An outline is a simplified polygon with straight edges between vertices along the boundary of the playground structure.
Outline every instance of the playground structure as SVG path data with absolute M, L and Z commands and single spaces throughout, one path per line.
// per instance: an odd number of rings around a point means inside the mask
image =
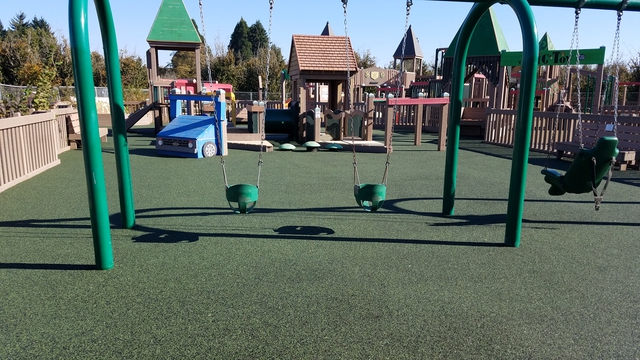
M 91 63 L 86 21 L 88 6 L 86 1 L 69 1 L 70 38 L 79 106 L 88 193 L 90 198 L 90 209 L 96 261 L 96 266 L 100 269 L 113 268 L 113 261 L 104 176 L 98 130 L 95 102 L 91 101 L 93 86 Z M 519 18 L 523 40 L 521 90 L 515 124 L 515 136 L 505 235 L 505 245 L 519 247 L 524 203 L 526 169 L 533 122 L 533 112 L 539 49 L 531 5 L 566 7 L 576 7 L 576 2 L 561 0 L 550 1 L 536 0 L 529 2 L 518 0 L 506 0 Z M 108 0 L 95 3 L 101 25 L 108 67 L 107 69 L 115 151 L 117 161 L 122 224 L 125 229 L 133 227 L 135 220 L 124 116 L 124 108 L 118 61 L 118 49 Z M 459 31 L 459 36 L 454 55 L 447 143 L 447 160 L 445 168 L 443 203 L 443 215 L 453 215 L 455 196 L 461 113 L 463 101 L 463 87 L 467 53 L 471 36 L 476 25 L 482 16 L 495 1 L 478 2 L 473 6 Z M 619 2 L 602 0 L 581 3 L 581 8 L 590 8 L 616 10 L 640 11 L 640 1 Z

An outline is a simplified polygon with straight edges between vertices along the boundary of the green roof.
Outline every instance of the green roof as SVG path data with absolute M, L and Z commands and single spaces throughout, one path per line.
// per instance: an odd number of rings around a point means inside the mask
M 147 38 L 147 42 L 162 42 L 185 43 L 201 43 L 200 37 L 186 9 L 182 0 L 163 0 L 158 11 L 151 29 Z
M 539 42 L 539 50 L 542 51 L 555 50 L 555 48 L 547 32 L 545 32 L 545 33 L 542 37 Z
M 477 56 L 493 56 L 500 55 L 503 50 L 509 50 L 505 37 L 497 20 L 493 9 L 489 7 L 489 10 L 482 15 L 472 35 L 467 55 L 468 57 Z M 460 30 L 459 29 L 444 55 L 446 57 L 453 57 Z

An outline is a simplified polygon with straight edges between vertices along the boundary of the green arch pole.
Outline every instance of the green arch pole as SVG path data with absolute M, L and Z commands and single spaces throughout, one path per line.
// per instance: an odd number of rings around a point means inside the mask
M 582 4 L 581 8 L 586 9 L 613 10 L 621 10 L 624 1 L 616 0 L 587 0 Z M 567 8 L 575 8 L 580 5 L 581 2 L 577 0 L 528 0 L 528 4 L 532 6 L 560 7 Z M 624 9 L 624 11 L 640 11 L 640 0 L 628 0 Z M 431 1 L 461 2 L 472 3 L 474 2 L 481 3 L 489 2 L 493 4 L 499 1 L 485 0 L 428 0 Z
M 85 166 L 86 181 L 89 198 L 89 206 L 93 238 L 96 267 L 101 270 L 111 269 L 114 265 L 109 222 L 109 217 L 101 147 L 99 141 L 90 141 L 90 139 L 99 139 L 97 112 L 95 101 L 95 94 L 88 38 L 87 15 L 87 0 L 69 0 L 69 19 L 71 52 L 74 72 L 74 78 L 81 129 L 82 148 Z
M 518 247 L 520 243 L 522 216 L 523 212 L 526 182 L 527 167 L 530 143 L 538 59 L 537 31 L 533 14 L 529 3 L 523 0 L 505 0 L 513 9 L 520 23 L 523 40 L 523 55 L 521 85 L 521 95 L 517 115 L 509 192 L 509 196 L 505 237 L 505 244 L 514 247 Z M 443 197 L 443 215 L 454 215 L 454 208 L 458 161 L 463 82 L 466 68 L 466 57 L 472 33 L 480 18 L 495 1 L 488 1 L 475 4 L 470 11 L 461 28 L 454 55 L 451 100 L 448 130 L 448 143 L 446 155 L 445 174 Z
M 88 0 L 69 0 L 69 20 L 71 52 L 73 64 L 75 86 L 80 122 L 90 214 L 96 264 L 97 268 L 103 270 L 110 269 L 114 266 L 107 199 L 102 157 L 102 151 L 99 139 L 98 122 L 88 32 Z M 132 227 L 134 223 L 134 212 L 126 134 L 124 130 L 124 110 L 117 45 L 110 7 L 108 1 L 95 0 L 102 31 L 109 84 L 110 89 L 109 94 L 111 106 L 115 149 L 122 209 L 123 227 Z
M 125 120 L 123 93 L 121 75 L 119 52 L 113 19 L 109 0 L 94 0 L 98 16 L 104 48 L 108 85 L 113 137 L 116 161 L 122 228 L 131 229 L 135 224 L 135 210 L 134 205 L 128 143 Z

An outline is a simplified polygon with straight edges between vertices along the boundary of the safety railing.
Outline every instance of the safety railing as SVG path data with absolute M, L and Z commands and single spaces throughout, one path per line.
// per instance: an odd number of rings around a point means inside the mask
M 67 113 L 78 112 L 74 109 L 62 109 L 57 112 L 52 111 L 44 113 L 1 119 L 0 124 L 0 192 L 5 190 L 50 168 L 59 164 L 58 154 L 69 149 L 67 139 L 67 134 L 65 117 Z

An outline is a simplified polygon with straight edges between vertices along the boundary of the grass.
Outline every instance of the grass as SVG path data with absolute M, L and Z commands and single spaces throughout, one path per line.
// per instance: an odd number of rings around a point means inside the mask
M 640 358 L 640 249 L 638 245 L 639 179 L 638 171 L 617 172 L 600 211 L 595 213 L 589 194 L 550 198 L 539 171 L 546 160 L 543 154 L 532 154 L 529 169 L 521 248 L 503 247 L 511 150 L 468 140 L 462 141 L 455 217 L 440 216 L 445 154 L 435 151 L 435 138 L 426 134 L 421 147 L 411 146 L 411 134 L 396 134 L 386 204 L 378 213 L 366 213 L 356 207 L 352 192 L 351 152 L 277 152 L 265 154 L 258 207 L 250 215 L 234 215 L 226 206 L 219 160 L 156 157 L 150 136 L 132 135 L 130 143 L 137 226 L 132 230 L 120 229 L 115 164 L 110 141 L 104 150 L 116 267 L 109 271 L 95 271 L 82 153 L 74 150 L 61 154 L 62 164 L 0 194 L 0 359 L 63 358 L 149 358 L 428 359 L 531 359 Z M 257 153 L 233 150 L 226 160 L 231 183 L 256 181 Z M 383 175 L 384 154 L 357 154 L 358 167 L 362 182 L 378 182 Z M 569 163 L 550 160 L 552 167 L 566 168 Z

